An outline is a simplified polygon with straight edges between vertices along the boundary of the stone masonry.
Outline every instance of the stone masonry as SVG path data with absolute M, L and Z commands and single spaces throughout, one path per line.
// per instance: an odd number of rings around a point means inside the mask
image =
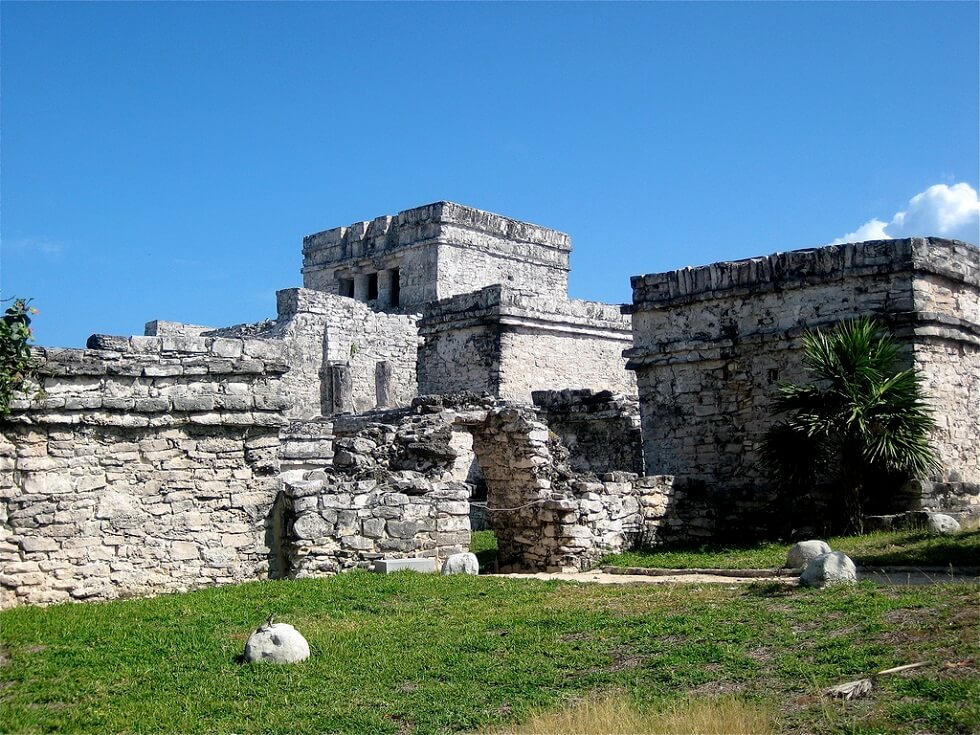
M 154 320 L 142 337 L 93 336 L 84 350 L 39 349 L 43 394 L 26 394 L 0 424 L 0 605 L 103 599 L 263 578 L 313 576 L 370 566 L 382 558 L 428 556 L 439 560 L 469 547 L 472 511 L 479 506 L 498 539 L 501 570 L 587 569 L 603 555 L 639 544 L 772 535 L 790 515 L 757 464 L 774 384 L 804 378 L 799 357 L 801 333 L 862 314 L 875 314 L 907 344 L 906 361 L 920 369 L 935 412 L 942 473 L 909 486 L 904 504 L 966 515 L 980 512 L 980 256 L 973 245 L 930 238 L 842 245 L 636 277 L 629 308 L 567 298 L 570 238 L 562 233 L 445 201 L 306 237 L 303 244 L 303 287 L 278 291 L 276 319 L 221 328 Z
M 285 483 L 293 517 L 291 573 L 300 576 L 327 574 L 357 566 L 365 567 L 377 559 L 404 556 L 433 556 L 440 560 L 469 546 L 469 491 L 455 467 L 469 464 L 469 456 L 452 438 L 459 426 L 472 436 L 472 449 L 486 481 L 489 524 L 497 536 L 501 570 L 551 571 L 587 569 L 605 554 L 620 551 L 644 538 L 654 539 L 663 524 L 665 533 L 675 533 L 677 525 L 669 514 L 674 495 L 670 478 L 639 478 L 632 473 L 579 474 L 567 465 L 568 452 L 529 406 L 463 394 L 417 398 L 410 410 L 375 412 L 356 422 L 340 422 L 333 467 L 308 473 L 303 480 Z
M 957 497 L 976 507 L 980 477 L 980 303 L 978 296 L 980 261 L 976 247 L 953 241 L 919 238 L 830 246 L 633 278 L 633 348 L 628 351 L 629 368 L 637 373 L 646 471 L 671 474 L 708 488 L 715 498 L 710 504 L 756 513 L 759 504 L 772 506 L 774 500 L 758 459 L 763 434 L 771 424 L 770 403 L 776 383 L 806 380 L 800 354 L 802 332 L 870 313 L 908 343 L 906 361 L 920 370 L 939 426 L 933 439 L 944 469 L 925 486 L 924 505 L 942 507 L 939 497 Z M 756 503 L 730 502 L 736 497 L 754 499 Z
M 571 248 L 568 234 L 448 202 L 440 202 L 315 234 L 303 238 L 304 285 L 310 289 L 352 297 L 384 309 L 418 309 L 431 302 L 497 284 L 553 295 L 564 295 L 567 290 L 568 259 Z
M 134 337 L 130 339 L 93 337 L 87 350 L 42 350 L 43 397 L 18 402 L 15 413 L 0 426 L 0 608 L 15 604 L 101 599 L 252 579 L 275 572 L 267 539 L 266 516 L 278 489 L 278 434 L 285 405 L 275 386 L 285 367 L 278 344 L 255 340 L 209 339 L 197 337 Z
M 631 344 L 628 320 L 620 314 L 620 308 L 600 303 L 549 297 L 496 285 L 468 294 L 453 297 L 428 305 L 419 323 L 422 339 L 418 362 L 419 387 L 422 394 L 450 393 L 462 391 L 487 392 L 498 397 L 527 402 L 532 391 L 570 387 L 602 389 L 635 394 L 633 376 L 626 371 L 622 351 Z

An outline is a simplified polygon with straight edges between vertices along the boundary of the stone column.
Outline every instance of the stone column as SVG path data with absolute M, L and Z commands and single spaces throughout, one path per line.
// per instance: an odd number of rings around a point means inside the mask
M 392 302 L 391 297 L 392 277 L 393 275 L 391 270 L 381 270 L 378 274 L 378 302 L 379 306 L 390 306 Z
M 369 274 L 358 273 L 353 275 L 354 281 L 354 298 L 359 301 L 364 302 L 368 301 L 368 290 Z
M 350 366 L 343 364 L 331 364 L 329 368 L 331 390 L 330 413 L 353 412 L 353 386 Z
M 376 399 L 378 409 L 388 408 L 394 406 L 394 399 L 395 391 L 393 370 L 391 362 L 387 361 L 380 361 L 376 363 L 375 371 Z

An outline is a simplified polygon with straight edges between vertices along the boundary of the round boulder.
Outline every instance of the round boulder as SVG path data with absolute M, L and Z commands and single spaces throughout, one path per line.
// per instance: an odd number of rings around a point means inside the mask
M 830 552 L 816 557 L 807 564 L 800 578 L 800 584 L 803 586 L 820 588 L 831 585 L 844 584 L 855 584 L 857 580 L 857 571 L 854 563 L 848 556 L 841 552 Z
M 926 522 L 928 528 L 931 532 L 944 535 L 956 533 L 960 531 L 960 525 L 956 519 L 948 515 L 939 513 L 929 513 Z
M 244 656 L 245 660 L 251 662 L 294 663 L 307 659 L 310 654 L 310 648 L 304 637 L 291 625 L 284 623 L 272 623 L 261 626 L 251 635 L 246 644 Z
M 479 575 L 479 564 L 476 556 L 472 553 L 458 553 L 448 556 L 443 565 L 441 572 L 444 575 L 459 574 Z
M 790 549 L 787 554 L 786 566 L 793 569 L 806 567 L 812 560 L 821 555 L 832 552 L 830 546 L 825 542 L 821 540 L 808 540 L 796 543 Z

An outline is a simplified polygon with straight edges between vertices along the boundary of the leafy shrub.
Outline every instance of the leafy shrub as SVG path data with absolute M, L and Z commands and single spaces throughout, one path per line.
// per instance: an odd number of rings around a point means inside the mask
M 24 385 L 37 378 L 37 364 L 32 353 L 33 332 L 30 326 L 31 316 L 38 313 L 36 309 L 29 306 L 30 300 L 17 298 L 6 310 L 0 321 L 0 416 L 7 416 L 10 411 L 10 403 L 16 393 L 22 390 Z

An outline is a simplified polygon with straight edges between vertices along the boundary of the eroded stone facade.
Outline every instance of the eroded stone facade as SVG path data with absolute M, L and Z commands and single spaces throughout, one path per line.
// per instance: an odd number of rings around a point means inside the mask
M 278 490 L 278 436 L 285 404 L 276 387 L 285 368 L 278 345 L 269 342 L 191 337 L 136 337 L 91 340 L 100 349 L 43 351 L 41 355 L 45 394 L 35 401 L 21 401 L 0 428 L 0 606 L 107 598 L 247 580 L 275 573 L 267 537 L 266 518 Z
M 445 557 L 469 547 L 474 507 L 498 537 L 501 570 L 587 569 L 603 555 L 640 543 L 759 537 L 779 527 L 791 515 L 759 469 L 758 452 L 775 383 L 804 379 L 799 357 L 801 332 L 867 313 L 876 314 L 907 344 L 906 362 L 920 368 L 938 423 L 935 439 L 944 471 L 909 487 L 903 503 L 954 512 L 980 512 L 980 259 L 975 245 L 930 239 L 851 244 L 637 277 L 626 316 L 618 306 L 567 298 L 569 240 L 566 234 L 443 201 L 304 239 L 304 287 L 278 292 L 276 319 L 222 328 L 154 320 L 143 337 L 92 336 L 86 350 L 38 350 L 44 393 L 18 401 L 0 427 L 0 606 L 107 598 L 263 578 L 329 574 L 392 557 Z
M 729 500 L 741 496 L 777 507 L 760 462 L 761 441 L 773 419 L 769 409 L 776 383 L 806 381 L 801 355 L 803 332 L 865 315 L 874 315 L 906 344 L 905 364 L 918 366 L 938 424 L 934 439 L 943 469 L 932 481 L 969 483 L 966 495 L 976 495 L 980 471 L 980 416 L 977 399 L 980 388 L 980 321 L 978 317 L 980 262 L 976 246 L 951 241 L 919 238 L 850 244 L 780 254 L 633 278 L 633 348 L 627 353 L 638 380 L 646 471 L 668 473 L 705 486 L 717 496 L 716 506 L 729 505 L 743 517 L 758 514 L 756 504 Z

